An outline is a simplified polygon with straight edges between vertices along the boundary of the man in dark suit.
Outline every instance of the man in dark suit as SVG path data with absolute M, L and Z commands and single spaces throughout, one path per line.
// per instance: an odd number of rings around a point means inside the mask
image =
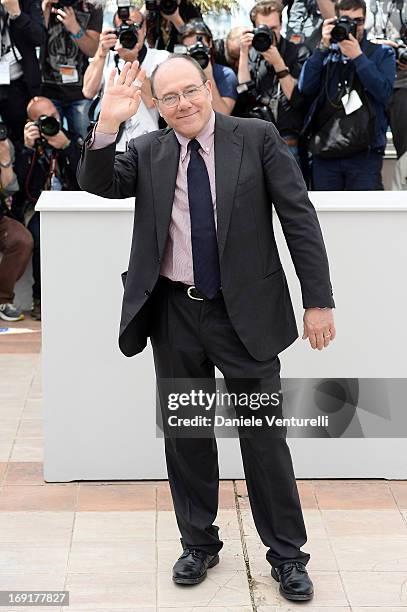
M 327 258 L 319 224 L 296 162 L 272 124 L 260 120 L 232 118 L 213 112 L 211 105 L 211 85 L 194 59 L 174 55 L 160 65 L 151 77 L 153 99 L 169 128 L 130 140 L 128 152 L 115 156 L 115 139 L 120 123 L 137 111 L 144 74 L 136 63 L 126 65 L 115 83 L 113 70 L 102 103 L 99 122 L 87 138 L 78 171 L 78 182 L 83 189 L 108 198 L 136 197 L 133 237 L 128 273 L 123 275 L 125 285 L 119 342 L 122 352 L 129 357 L 143 350 L 149 335 L 153 349 L 159 394 L 164 417 L 168 380 L 197 379 L 213 380 L 215 365 L 223 373 L 228 390 L 238 387 L 256 391 L 280 387 L 278 354 L 298 338 L 295 319 L 273 232 L 271 209 L 272 202 L 280 219 L 302 288 L 304 309 L 304 334 L 313 348 L 323 349 L 334 338 L 333 301 Z M 290 454 L 284 433 L 277 435 L 265 427 L 250 432 L 239 430 L 243 464 L 254 521 L 267 552 L 273 578 L 280 582 L 280 592 L 289 600 L 310 600 L 314 588 L 305 567 L 310 556 L 299 549 L 307 540 Z M 165 436 L 165 446 L 168 475 L 184 552 L 173 567 L 173 580 L 180 584 L 196 584 L 205 578 L 208 568 L 217 565 L 222 544 L 215 524 L 218 504 L 218 469 L 216 439 L 211 435 L 198 437 Z

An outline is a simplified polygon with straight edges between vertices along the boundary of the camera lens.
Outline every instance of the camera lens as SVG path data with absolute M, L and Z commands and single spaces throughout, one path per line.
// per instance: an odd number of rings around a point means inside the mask
M 356 37 L 357 24 L 352 20 L 347 17 L 343 17 L 336 20 L 335 25 L 331 32 L 331 41 L 337 43 L 341 42 L 349 38 L 349 33 Z
M 253 47 L 256 51 L 261 52 L 267 51 L 272 45 L 273 43 L 274 34 L 272 30 L 266 26 L 261 25 L 254 30 L 254 34 L 252 42 Z
M 58 121 L 55 117 L 43 115 L 38 119 L 38 125 L 41 133 L 46 136 L 50 137 L 54 136 L 58 133 L 60 129 L 60 125 Z
M 134 26 L 127 26 L 123 25 L 120 29 L 118 38 L 121 45 L 126 49 L 132 49 L 138 43 L 138 38 L 136 30 Z
M 163 14 L 168 15 L 172 15 L 177 9 L 177 4 L 176 0 L 161 0 L 159 4 L 159 9 Z
M 198 49 L 198 50 L 192 52 L 190 55 L 194 60 L 198 62 L 202 69 L 204 69 L 208 66 L 209 62 L 209 57 L 207 53 L 203 50 Z

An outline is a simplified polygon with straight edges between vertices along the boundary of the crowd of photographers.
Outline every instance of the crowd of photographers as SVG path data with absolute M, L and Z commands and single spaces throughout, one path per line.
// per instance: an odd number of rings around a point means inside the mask
M 120 126 L 116 147 L 118 153 L 126 151 L 130 139 L 164 126 L 154 102 L 148 76 L 171 52 L 188 54 L 200 64 L 212 85 L 214 109 L 221 113 L 273 122 L 299 165 L 310 190 L 383 190 L 381 172 L 389 125 L 398 157 L 393 187 L 407 190 L 407 0 L 343 0 L 288 0 L 257 0 L 250 12 L 251 25 L 234 26 L 223 39 L 215 39 L 194 0 L 145 0 L 145 5 L 119 0 L 111 25 L 104 28 L 102 0 L 41 0 L 0 0 L 0 320 L 19 321 L 24 315 L 14 303 L 14 288 L 32 256 L 33 274 L 33 305 L 31 317 L 41 319 L 40 224 L 35 205 L 43 190 L 77 190 L 76 169 L 84 138 L 97 118 L 105 84 L 113 66 L 120 71 L 125 62 L 138 60 L 146 72 L 138 113 Z

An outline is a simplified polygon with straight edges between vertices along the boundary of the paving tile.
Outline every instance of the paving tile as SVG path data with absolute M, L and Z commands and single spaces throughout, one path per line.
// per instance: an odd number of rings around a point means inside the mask
M 127 540 L 132 540 L 136 546 L 137 541 L 145 541 L 154 542 L 156 538 L 155 530 L 156 514 L 154 510 L 149 511 L 115 512 L 77 512 L 76 515 L 73 537 L 73 542 L 97 542 Z
M 46 484 L 44 480 L 43 469 L 43 462 L 9 462 L 7 473 L 5 479 L 5 484 L 10 485 L 20 485 L 24 484 L 29 485 L 42 485 Z M 70 482 L 65 484 L 71 484 Z
M 336 572 L 314 571 L 311 576 L 314 586 L 314 597 L 311 604 L 316 607 L 324 607 L 335 610 L 337 607 L 350 605 L 344 592 L 339 574 Z M 253 590 L 256 604 L 261 611 L 263 605 L 271 605 L 284 606 L 288 603 L 280 594 L 278 590 L 278 584 L 271 576 L 269 572 L 263 573 L 253 574 Z M 304 608 L 308 609 L 308 604 L 304 604 Z
M 390 481 L 390 487 L 396 500 L 398 507 L 403 510 L 407 510 L 407 479 L 402 481 Z
M 21 421 L 20 426 L 17 433 L 17 438 L 43 438 L 43 424 L 42 419 L 25 419 Z
M 10 441 L 6 443 L 0 443 L 0 461 L 2 462 L 6 462 L 8 461 L 11 454 L 13 444 L 14 443 Z
M 70 591 L 70 607 L 66 609 L 66 612 L 77 609 L 88 610 L 106 609 L 110 612 L 121 609 L 132 610 L 148 610 L 156 605 L 156 581 L 155 572 L 139 571 L 141 572 L 101 574 L 93 573 L 68 573 L 66 589 Z
M 156 557 L 155 544 L 151 542 L 141 541 L 136 541 L 132 539 L 122 540 L 116 541 L 94 542 L 73 542 L 70 552 L 68 571 L 76 574 L 89 572 L 90 567 L 96 574 L 114 574 L 132 572 L 154 572 L 156 568 Z
M 406 612 L 406 606 L 401 607 L 397 606 L 375 607 L 365 607 L 353 606 L 352 608 L 352 612 Z
M 1 484 L 6 474 L 8 465 L 8 462 L 0 462 L 0 484 Z
M 235 498 L 234 488 L 232 480 L 220 480 L 219 485 L 219 509 L 233 509 L 236 507 Z
M 15 461 L 39 462 L 43 461 L 43 440 L 40 438 L 31 437 L 21 438 L 17 437 L 15 440 L 10 460 Z
M 407 526 L 398 510 L 322 510 L 321 512 L 323 521 L 329 535 L 334 537 L 349 536 L 356 536 L 407 535 Z
M 183 587 L 174 583 L 171 578 L 171 572 L 158 572 L 158 606 L 172 607 L 199 606 L 207 606 L 211 605 L 219 606 L 250 606 L 250 597 L 246 573 L 242 571 L 230 572 L 222 571 L 220 564 L 208 570 L 207 578 L 200 584 L 194 585 L 193 589 Z
M 24 573 L 15 573 L 10 570 L 6 569 L 0 572 L 0 590 L 63 590 L 65 578 L 65 567 L 62 572 L 48 571 L 42 573 L 39 571 L 30 571 L 29 569 Z M 54 612 L 53 608 L 48 608 L 48 612 L 51 610 Z M 37 607 L 32 608 L 37 612 Z M 24 608 L 27 612 L 27 607 Z
M 338 564 L 340 570 L 358 571 L 407 572 L 407 534 L 404 536 L 390 536 L 380 537 L 376 536 L 356 537 L 352 536 L 337 538 L 331 538 L 332 545 Z
M 0 398 L 1 416 L 3 420 L 8 419 L 12 419 L 12 420 L 20 418 L 24 409 L 25 397 L 20 398 L 22 399 L 9 401 L 5 401 Z
M 48 484 L 41 486 L 20 485 L 22 486 L 4 485 L 0 493 L 0 511 L 39 511 L 43 510 L 56 511 L 72 511 L 75 509 L 77 490 L 75 486 L 69 487 L 61 485 Z
M 316 481 L 314 484 L 317 498 L 320 509 L 396 509 L 397 507 L 389 486 L 386 482 L 371 482 L 364 480 L 360 480 L 344 481 L 340 480 L 338 481 Z
M 24 408 L 22 412 L 21 417 L 23 420 L 28 419 L 39 419 L 43 418 L 43 399 L 41 398 L 34 399 L 29 397 L 26 401 Z
M 173 505 L 171 493 L 168 481 L 158 481 L 157 484 L 157 510 L 173 510 Z
M 9 542 L 36 542 L 44 546 L 49 542 L 54 543 L 59 542 L 63 545 L 69 545 L 73 527 L 74 512 L 0 512 L 0 545 Z
M 219 554 L 220 559 L 219 566 L 224 572 L 246 571 L 246 567 L 243 554 L 241 542 L 237 540 L 226 540 Z M 180 542 L 172 541 L 159 541 L 157 545 L 158 571 L 167 572 L 171 572 L 174 564 L 182 553 L 182 548 Z
M 14 439 L 18 428 L 19 422 L 19 418 L 0 418 L 0 444 L 3 440 L 7 442 Z
M 308 537 L 323 538 L 328 538 L 328 534 L 324 524 L 321 511 L 318 509 L 303 508 L 303 516 L 306 529 Z
M 69 541 L 65 546 L 60 542 L 54 543 L 50 542 L 41 545 L 36 542 L 8 542 L 6 546 L 2 546 L 0 550 L 0 573 L 17 573 L 28 574 L 37 572 L 41 573 L 46 572 L 61 573 L 66 570 L 69 548 Z
M 180 533 L 176 522 L 175 515 L 173 511 L 157 511 L 157 540 L 159 541 L 163 540 L 164 541 L 173 540 L 180 541 Z
M 387 612 L 391 606 L 407 607 L 407 587 L 406 572 L 393 572 L 341 571 L 341 575 L 348 598 L 352 608 L 355 606 L 369 606 L 383 608 L 383 612 Z
M 77 511 L 119 511 L 142 510 L 155 510 L 156 502 L 156 492 L 154 484 L 142 484 L 137 483 L 129 485 L 108 485 L 104 486 L 96 485 L 79 485 L 78 507 Z

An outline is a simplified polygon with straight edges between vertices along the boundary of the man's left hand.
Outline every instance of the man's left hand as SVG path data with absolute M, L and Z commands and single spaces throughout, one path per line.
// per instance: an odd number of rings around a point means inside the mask
M 359 44 L 358 40 L 351 34 L 349 34 L 349 38 L 339 43 L 340 48 L 342 53 L 351 59 L 355 59 L 363 53 Z
M 6 12 L 10 15 L 16 15 L 20 13 L 21 11 L 19 3 L 19 0 L 1 0 L 1 4 L 2 4 Z
M 76 18 L 74 10 L 71 5 L 63 8 L 65 10 L 59 9 L 55 11 L 58 20 L 62 23 L 66 30 L 72 34 L 77 34 L 80 30 L 80 26 Z
M 310 344 L 313 349 L 321 350 L 329 345 L 330 341 L 334 340 L 336 333 L 332 308 L 323 309 L 317 308 L 310 308 L 305 310 L 303 319 L 304 325 L 304 331 L 302 339 L 309 339 Z
M 60 130 L 55 136 L 52 136 L 46 137 L 46 139 L 49 145 L 56 149 L 63 149 L 69 145 L 70 141 L 64 133 L 64 132 Z

